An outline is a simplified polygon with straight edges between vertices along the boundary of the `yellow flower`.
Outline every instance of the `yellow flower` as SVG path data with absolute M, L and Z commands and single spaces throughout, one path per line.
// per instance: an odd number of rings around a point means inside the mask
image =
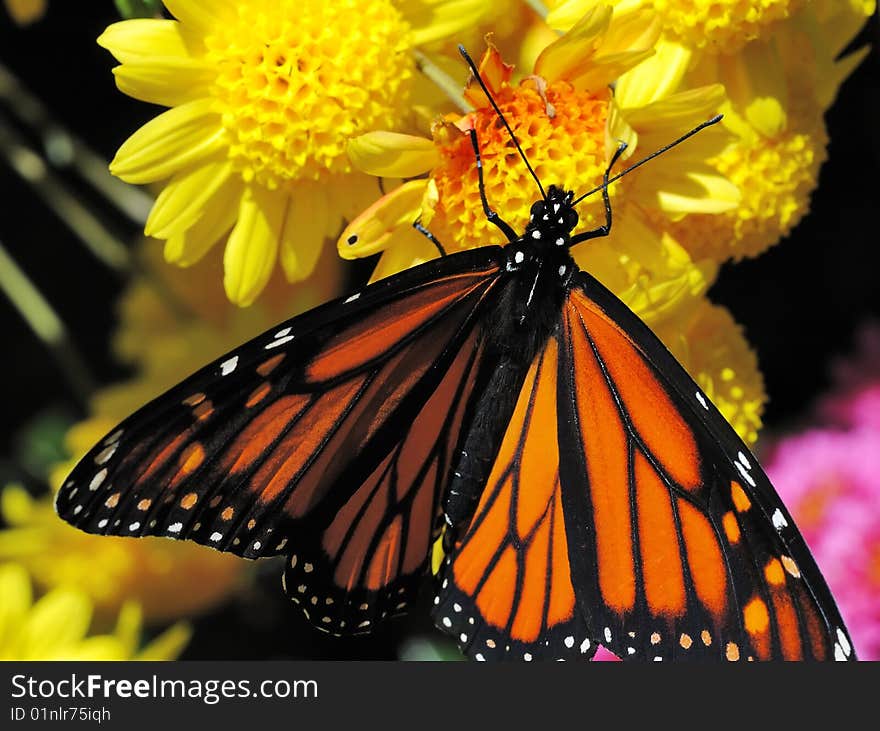
M 598 184 L 619 139 L 628 141 L 630 162 L 657 149 L 710 116 L 725 101 L 720 85 L 679 90 L 692 56 L 671 44 L 661 44 L 652 57 L 659 30 L 649 11 L 613 12 L 608 6 L 597 6 L 541 52 L 531 75 L 513 84 L 512 71 L 491 46 L 481 62 L 481 71 L 541 181 L 582 192 Z M 523 230 L 538 190 L 478 87 L 472 82 L 464 94 L 476 109 L 463 117 L 448 118 L 435 125 L 432 140 L 387 132 L 368 133 L 349 143 L 351 157 L 362 170 L 376 175 L 409 178 L 429 171 L 429 178 L 411 180 L 394 189 L 350 223 L 336 245 L 345 259 L 383 252 L 374 277 L 382 277 L 438 255 L 433 246 L 410 227 L 418 215 L 449 251 L 505 242 L 501 233 L 485 219 L 479 197 L 474 155 L 465 129 L 476 128 L 480 142 L 488 200 L 516 230 Z M 667 154 L 663 160 L 629 175 L 609 188 L 615 215 L 611 236 L 590 242 L 573 251 L 574 257 L 671 343 L 683 334 L 693 355 L 691 373 L 708 383 L 737 349 L 703 344 L 681 324 L 691 322 L 704 304 L 702 297 L 715 275 L 718 263 L 710 258 L 694 261 L 673 236 L 674 225 L 696 213 L 717 214 L 737 207 L 739 190 L 706 162 L 726 148 L 730 135 L 710 129 Z M 758 420 L 746 410 L 759 412 L 764 393 L 756 363 L 744 357 L 733 381 L 749 398 L 730 401 L 729 415 L 744 435 L 753 439 Z M 583 229 L 604 223 L 604 210 L 598 194 L 578 206 Z M 734 321 L 717 318 L 719 339 L 742 342 Z
M 166 260 L 186 267 L 199 259 L 215 243 L 225 236 L 224 287 L 230 301 L 247 306 L 263 291 L 278 258 L 289 281 L 299 281 L 312 272 L 325 238 L 337 234 L 342 218 L 353 214 L 378 195 L 377 181 L 353 169 L 345 151 L 347 138 L 376 128 L 409 129 L 415 121 L 411 98 L 423 82 L 417 73 L 413 49 L 454 33 L 475 21 L 486 10 L 483 0 L 163 0 L 177 20 L 134 19 L 111 25 L 98 40 L 122 63 L 113 70 L 119 89 L 137 99 L 172 107 L 142 127 L 124 143 L 111 164 L 111 171 L 126 181 L 139 184 L 168 180 L 147 220 L 146 233 L 165 240 Z
M 609 3 L 617 9 L 646 8 L 655 10 L 662 25 L 665 39 L 691 49 L 708 51 L 714 53 L 734 53 L 750 41 L 773 33 L 780 23 L 809 0 L 569 0 L 548 3 L 553 9 L 547 20 L 552 24 L 570 21 L 600 3 Z
M 123 606 L 113 629 L 106 634 L 88 635 L 92 612 L 91 600 L 85 593 L 75 588 L 58 587 L 34 602 L 29 578 L 24 568 L 16 564 L 0 564 L 0 660 L 171 660 L 177 657 L 189 640 L 190 630 L 183 622 L 174 625 L 144 647 L 140 647 L 141 615 L 138 603 L 130 602 Z
M 835 3 L 833 12 L 825 3 L 810 3 L 786 22 L 777 25 L 773 36 L 748 43 L 736 55 L 703 56 L 688 75 L 692 83 L 723 83 L 728 93 L 724 123 L 738 140 L 713 161 L 715 168 L 737 184 L 744 195 L 739 207 L 720 216 L 689 216 L 674 228 L 674 235 L 695 258 L 735 259 L 759 254 L 788 234 L 809 210 L 810 196 L 818 182 L 819 169 L 826 158 L 827 137 L 823 113 L 832 102 L 842 81 L 865 55 L 867 48 L 840 60 L 836 57 L 874 8 L 873 1 Z
M 20 25 L 24 25 L 32 23 L 42 18 L 45 13 L 47 8 L 47 4 L 46 0 L 3 0 L 7 11 L 14 21 Z
M 689 59 L 663 54 L 644 62 L 653 52 L 657 29 L 648 12 L 614 15 L 605 5 L 584 16 L 570 31 L 542 51 L 531 76 L 512 84 L 512 70 L 492 47 L 484 57 L 481 70 L 541 180 L 581 192 L 598 184 L 618 139 L 630 142 L 629 157 L 651 152 L 709 116 L 724 102 L 719 85 L 678 92 L 676 88 Z M 504 241 L 500 232 L 485 219 L 480 202 L 473 153 L 465 130 L 473 126 L 479 135 L 489 201 L 517 231 L 524 229 L 537 189 L 523 163 L 511 155 L 509 140 L 478 88 L 471 84 L 465 94 L 476 108 L 472 113 L 434 125 L 433 140 L 381 131 L 356 138 L 348 146 L 355 164 L 368 173 L 393 177 L 412 177 L 430 170 L 430 178 L 404 183 L 355 219 L 339 239 L 338 250 L 345 259 L 383 252 L 375 277 L 384 276 L 436 255 L 434 247 L 410 227 L 417 214 L 450 251 Z M 739 203 L 739 191 L 704 161 L 724 148 L 726 136 L 707 131 L 669 154 L 668 163 L 655 165 L 649 173 L 635 172 L 609 188 L 616 214 L 612 235 L 575 250 L 575 257 L 648 321 L 656 321 L 707 288 L 715 271 L 712 261 L 694 263 L 673 239 L 649 224 L 649 214 L 656 210 L 671 221 L 694 211 L 723 212 Z M 601 197 L 595 194 L 578 207 L 583 228 L 604 222 Z M 612 96 L 607 84 L 616 80 L 616 91 Z

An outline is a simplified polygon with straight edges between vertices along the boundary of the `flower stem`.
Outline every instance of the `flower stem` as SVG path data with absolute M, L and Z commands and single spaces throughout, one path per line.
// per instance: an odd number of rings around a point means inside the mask
M 59 365 L 77 399 L 84 405 L 94 388 L 94 380 L 86 363 L 69 339 L 65 325 L 61 319 L 0 242 L 0 288 L 34 333 L 46 346 Z

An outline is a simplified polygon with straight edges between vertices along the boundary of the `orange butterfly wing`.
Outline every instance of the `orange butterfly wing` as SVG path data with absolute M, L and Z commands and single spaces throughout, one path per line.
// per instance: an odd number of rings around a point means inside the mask
M 486 485 L 473 516 L 445 567 L 433 614 L 438 626 L 457 638 L 465 654 L 475 659 L 531 659 L 592 656 L 596 649 L 579 614 L 572 585 L 559 473 L 559 456 L 556 424 L 558 351 L 556 340 L 551 338 L 533 362 L 527 374 Z
M 575 589 L 595 638 L 623 659 L 840 659 L 853 657 L 851 644 L 825 582 L 791 519 L 754 457 L 686 373 L 644 324 L 592 278 L 582 273 L 581 286 L 572 289 L 562 314 L 562 341 L 566 345 L 560 357 L 560 425 L 563 494 Z
M 331 303 L 287 322 L 212 363 L 130 417 L 81 460 L 59 492 L 56 505 L 62 518 L 89 532 L 125 536 L 159 535 L 187 539 L 249 558 L 286 553 L 285 588 L 318 628 L 338 633 L 366 631 L 373 622 L 411 602 L 424 571 L 438 516 L 439 495 L 461 429 L 481 350 L 480 310 L 490 300 L 499 269 L 494 248 L 449 264 L 437 261 L 375 284 L 349 300 Z M 463 407 L 448 415 L 449 402 Z

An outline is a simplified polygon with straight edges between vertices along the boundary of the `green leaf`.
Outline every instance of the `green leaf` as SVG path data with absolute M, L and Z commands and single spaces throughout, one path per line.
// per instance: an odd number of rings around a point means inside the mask
M 114 0 L 117 8 L 121 16 L 126 19 L 137 18 L 144 18 L 161 16 L 162 12 L 162 5 L 161 0 Z

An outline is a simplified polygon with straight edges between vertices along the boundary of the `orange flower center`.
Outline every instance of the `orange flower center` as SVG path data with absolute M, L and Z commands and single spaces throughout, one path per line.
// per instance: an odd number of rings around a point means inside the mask
M 571 190 L 584 192 L 599 183 L 607 165 L 605 133 L 610 97 L 608 92 L 593 93 L 576 91 L 567 82 L 555 82 L 541 95 L 533 81 L 527 80 L 518 86 L 505 86 L 494 96 L 545 189 L 551 184 Z M 454 249 L 504 242 L 502 233 L 485 219 L 480 199 L 474 153 L 467 135 L 454 134 L 450 141 L 442 132 L 434 137 L 442 155 L 442 163 L 433 170 L 432 177 L 437 187 L 438 197 L 429 226 L 441 241 Z M 541 195 L 501 121 L 490 106 L 468 115 L 463 122 L 476 128 L 482 157 L 487 198 L 491 207 L 517 231 L 523 231 L 527 223 L 531 204 Z M 605 220 L 600 195 L 595 195 L 579 205 L 580 230 L 595 226 Z M 616 185 L 609 189 L 613 195 Z

